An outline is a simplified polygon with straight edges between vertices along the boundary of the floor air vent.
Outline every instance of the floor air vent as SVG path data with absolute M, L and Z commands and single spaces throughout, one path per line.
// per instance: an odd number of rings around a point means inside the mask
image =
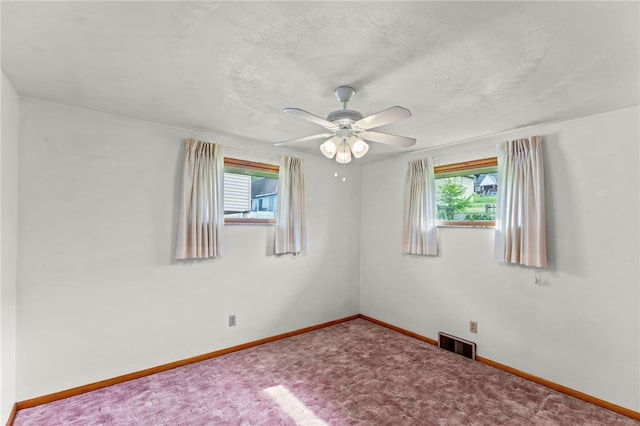
M 448 333 L 438 332 L 439 341 L 438 346 L 444 349 L 464 356 L 471 359 L 475 360 L 476 354 L 476 344 L 472 342 L 447 334 Z

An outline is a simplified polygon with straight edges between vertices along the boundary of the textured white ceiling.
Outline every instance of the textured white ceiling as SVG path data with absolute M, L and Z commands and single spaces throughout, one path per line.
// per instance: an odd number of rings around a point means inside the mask
M 201 129 L 266 144 L 322 132 L 323 128 L 280 112 L 283 107 L 298 107 L 322 116 L 342 107 L 332 93 L 337 85 L 353 85 L 357 92 L 349 107 L 368 115 L 398 104 L 412 110 L 413 118 L 377 130 L 418 138 L 416 150 L 541 123 L 570 119 L 640 104 L 639 2 L 210 2 L 123 1 L 23 2 L 2 1 L 2 69 L 20 94 L 186 128 Z M 365 158 L 374 159 L 397 153 L 402 149 L 376 145 Z M 316 147 L 298 146 L 304 150 Z

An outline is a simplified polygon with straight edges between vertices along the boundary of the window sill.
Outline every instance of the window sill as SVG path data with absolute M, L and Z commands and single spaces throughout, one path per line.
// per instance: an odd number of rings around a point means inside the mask
M 228 225 L 235 226 L 239 225 L 246 226 L 276 226 L 276 219 L 253 219 L 231 218 L 227 218 L 224 223 L 226 227 Z
M 495 228 L 495 221 L 477 221 L 473 222 L 467 221 L 437 221 L 437 227 L 442 228 Z

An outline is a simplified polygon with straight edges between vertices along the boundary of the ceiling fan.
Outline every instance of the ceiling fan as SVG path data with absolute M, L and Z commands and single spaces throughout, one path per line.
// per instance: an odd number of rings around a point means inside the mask
M 352 155 L 356 158 L 360 158 L 368 152 L 369 148 L 367 141 L 408 148 L 416 143 L 416 139 L 407 137 L 372 131 L 371 129 L 411 117 L 411 112 L 406 108 L 395 106 L 366 117 L 358 111 L 347 109 L 347 104 L 355 93 L 355 88 L 348 86 L 340 86 L 335 91 L 336 98 L 343 104 L 343 109 L 330 112 L 326 119 L 298 108 L 284 108 L 283 111 L 307 120 L 324 127 L 328 132 L 276 143 L 275 146 L 279 146 L 292 143 L 305 142 L 321 139 L 325 139 L 320 148 L 321 152 L 328 158 L 335 158 L 338 163 L 347 163 L 351 161 Z

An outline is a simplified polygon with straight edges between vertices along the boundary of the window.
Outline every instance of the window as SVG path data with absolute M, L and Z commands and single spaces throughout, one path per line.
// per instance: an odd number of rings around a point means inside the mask
M 238 224 L 275 223 L 277 215 L 277 199 L 279 166 L 225 157 L 224 162 L 224 215 L 226 224 L 233 223 Z
M 434 172 L 436 192 L 436 204 L 438 225 L 447 226 L 481 226 L 490 227 L 495 225 L 495 219 L 498 185 L 498 172 L 497 157 L 489 158 L 434 167 Z

